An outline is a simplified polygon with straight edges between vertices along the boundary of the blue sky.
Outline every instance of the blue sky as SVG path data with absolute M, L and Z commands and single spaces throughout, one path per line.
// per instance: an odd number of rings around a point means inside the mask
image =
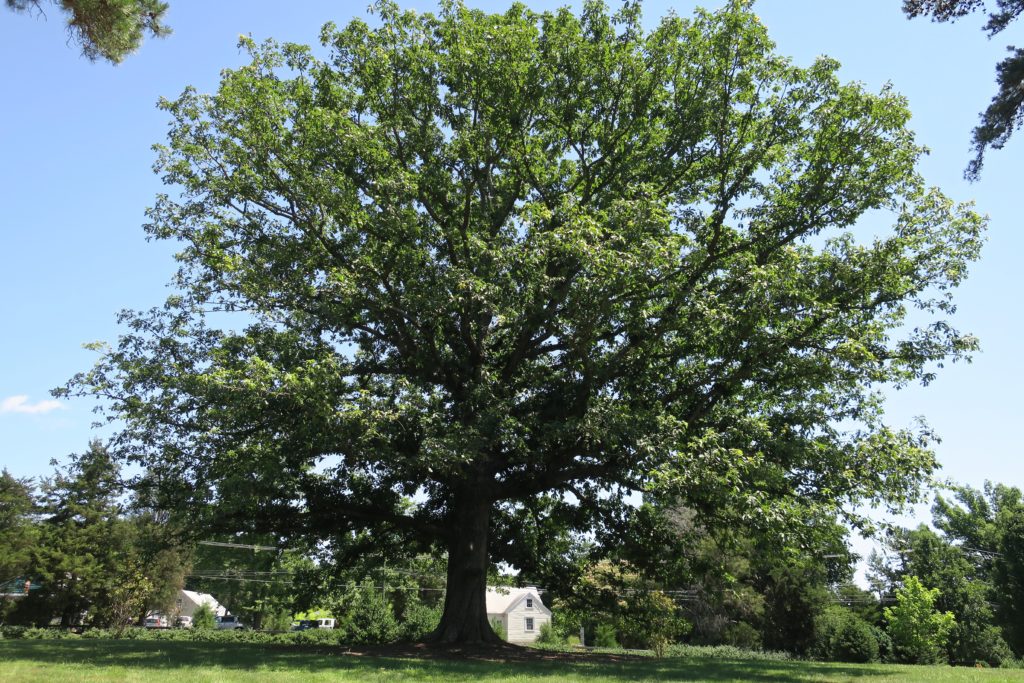
M 68 43 L 60 13 L 50 7 L 46 19 L 0 9 L 0 56 L 5 104 L 0 109 L 0 466 L 21 477 L 49 474 L 49 460 L 83 450 L 91 437 L 105 434 L 90 427 L 95 418 L 89 401 L 51 402 L 48 391 L 93 364 L 94 354 L 80 348 L 84 342 L 117 338 L 116 311 L 160 305 L 173 269 L 172 245 L 147 243 L 142 230 L 143 212 L 163 186 L 152 173 L 152 145 L 163 141 L 169 119 L 154 106 L 159 96 L 174 97 L 189 83 L 204 92 L 215 89 L 220 69 L 243 63 L 236 45 L 239 34 L 313 44 L 324 21 L 347 22 L 368 3 L 172 0 L 167 20 L 175 32 L 165 40 L 151 40 L 120 66 L 88 62 Z M 803 66 L 822 53 L 842 62 L 841 76 L 876 90 L 889 81 L 909 99 L 918 137 L 932 152 L 920 166 L 927 180 L 958 200 L 975 200 L 980 211 L 990 216 L 989 241 L 968 282 L 958 291 L 956 325 L 980 336 L 983 350 L 970 365 L 947 366 L 931 386 L 890 393 L 890 423 L 907 426 L 914 416 L 924 416 L 944 439 L 937 449 L 944 476 L 979 487 L 987 479 L 1024 486 L 1018 435 L 1024 367 L 1018 353 L 1024 325 L 1018 280 L 1024 244 L 1019 215 L 1021 180 L 1024 176 L 1024 132 L 1004 150 L 989 154 L 981 181 L 970 185 L 961 176 L 970 155 L 968 134 L 993 93 L 994 66 L 1009 43 L 1021 43 L 1024 26 L 1015 26 L 990 42 L 979 29 L 980 15 L 950 26 L 903 18 L 899 0 L 762 0 L 755 6 L 781 52 Z M 650 24 L 669 10 L 668 2 L 647 2 L 644 15 Z M 507 8 L 508 2 L 468 2 L 493 12 Z M 696 3 L 680 2 L 670 6 L 688 16 Z M 423 12 L 434 8 L 433 2 L 406 3 Z M 529 2 L 537 10 L 567 3 Z

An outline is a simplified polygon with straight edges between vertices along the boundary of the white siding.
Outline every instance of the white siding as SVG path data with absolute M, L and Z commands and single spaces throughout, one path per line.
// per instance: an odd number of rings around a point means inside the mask
M 538 607 L 536 599 L 532 608 L 526 608 L 526 600 L 522 600 L 506 614 L 507 622 L 506 628 L 509 642 L 518 643 L 527 643 L 535 641 L 539 635 L 541 624 L 550 623 L 551 618 L 544 610 Z M 527 618 L 533 618 L 533 630 L 527 632 L 525 628 Z

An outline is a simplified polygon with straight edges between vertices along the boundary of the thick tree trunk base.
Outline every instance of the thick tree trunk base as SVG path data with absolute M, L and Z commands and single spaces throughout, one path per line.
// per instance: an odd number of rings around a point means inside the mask
M 467 628 L 463 625 L 446 625 L 443 621 L 438 627 L 424 638 L 424 644 L 431 646 L 457 647 L 462 646 L 479 646 L 484 645 L 501 647 L 510 645 L 494 632 L 488 622 L 475 628 Z
M 505 643 L 493 630 L 488 620 L 486 606 L 486 579 L 488 563 L 487 549 L 490 506 L 488 501 L 466 495 L 456 502 L 449 514 L 452 533 L 448 546 L 447 586 L 443 614 L 438 627 L 426 637 L 425 642 L 440 645 L 501 645 Z

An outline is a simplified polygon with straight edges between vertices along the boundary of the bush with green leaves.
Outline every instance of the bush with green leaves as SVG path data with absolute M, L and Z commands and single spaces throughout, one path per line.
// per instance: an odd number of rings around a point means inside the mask
M 949 612 L 940 613 L 933 607 L 939 595 L 939 589 L 927 589 L 916 576 L 909 576 L 904 581 L 904 585 L 896 591 L 897 605 L 884 609 L 884 617 L 888 625 L 887 630 L 892 641 L 895 660 L 903 663 L 930 664 L 945 660 L 945 648 L 949 635 L 956 623 L 953 614 Z
M 1000 628 L 990 624 L 975 628 L 958 623 L 951 632 L 949 648 L 951 654 L 950 663 L 956 665 L 974 666 L 980 663 L 993 667 L 1002 667 L 1004 662 L 1013 658 L 1013 653 L 1003 637 Z
M 724 644 L 734 646 L 746 650 L 759 650 L 763 646 L 761 634 L 755 627 L 743 621 L 739 621 L 728 625 L 722 630 L 722 639 Z
M 63 628 L 30 627 L 18 626 L 5 626 L 0 628 L 0 637 L 13 640 L 17 639 L 32 640 L 48 640 L 77 638 L 81 637 L 80 634 L 69 629 Z
M 343 643 L 347 634 L 345 630 L 329 629 L 319 629 L 313 628 L 288 634 L 292 643 L 304 645 L 337 645 Z
M 771 651 L 746 649 L 731 645 L 709 645 L 675 644 L 667 647 L 667 655 L 674 657 L 693 659 L 699 658 L 762 661 L 785 661 L 793 659 L 792 653 L 783 651 Z
M 657 656 L 663 656 L 666 647 L 691 630 L 692 626 L 683 616 L 681 610 L 669 596 L 659 590 L 648 590 L 634 593 L 621 602 L 622 606 L 616 613 L 616 626 L 623 645 L 636 648 L 648 648 L 654 651 Z
M 851 614 L 840 631 L 835 644 L 834 657 L 835 661 L 858 663 L 878 662 L 880 655 L 879 644 L 872 630 L 871 626 L 855 615 Z
M 947 648 L 950 664 L 972 666 L 980 662 L 995 667 L 1001 666 L 1002 661 L 1012 657 L 1011 649 L 1005 640 L 1002 630 L 996 624 L 996 616 L 989 602 L 991 598 L 1002 599 L 985 581 L 970 581 L 956 585 L 956 601 L 945 600 L 948 605 L 952 601 L 951 609 L 955 614 L 957 621 L 949 636 Z
M 539 629 L 539 634 L 535 642 L 536 644 L 547 645 L 565 645 L 567 640 L 558 633 L 550 622 L 545 622 L 540 624 Z
M 593 643 L 594 647 L 609 648 L 615 648 L 619 647 L 615 629 L 612 625 L 603 623 L 597 625 L 594 630 Z
M 405 604 L 400 623 L 401 627 L 401 638 L 405 640 L 416 641 L 420 640 L 435 629 L 440 621 L 441 615 L 441 604 L 431 605 L 417 599 L 412 599 Z
M 891 638 L 885 630 L 881 627 L 872 625 L 871 628 L 872 633 L 875 638 L 879 648 L 879 659 L 883 662 L 890 662 L 894 661 L 893 646 Z
M 507 641 L 507 631 L 503 621 L 499 619 L 491 619 L 490 622 L 491 627 L 495 634 L 503 641 Z
M 192 618 L 192 628 L 199 630 L 213 630 L 216 625 L 214 610 L 207 603 L 202 603 L 193 613 Z
M 1021 658 L 1011 657 L 1002 661 L 999 668 L 1010 669 L 1024 669 L 1024 657 Z
M 364 589 L 357 586 L 350 586 L 349 590 L 342 595 L 333 607 L 333 611 L 338 617 L 337 629 L 346 634 L 349 643 L 383 643 L 397 641 L 402 633 L 402 629 L 395 615 L 393 606 L 386 596 L 374 589 Z
M 18 625 L 4 625 L 0 627 L 0 638 L 12 640 L 23 638 L 25 632 L 29 627 Z
M 280 609 L 271 613 L 263 620 L 262 629 L 273 631 L 286 631 L 290 630 L 293 620 L 292 614 L 290 610 Z
M 811 651 L 812 656 L 820 660 L 860 663 L 880 661 L 880 645 L 873 627 L 850 610 L 837 606 L 832 606 L 816 618 L 814 624 L 814 641 Z

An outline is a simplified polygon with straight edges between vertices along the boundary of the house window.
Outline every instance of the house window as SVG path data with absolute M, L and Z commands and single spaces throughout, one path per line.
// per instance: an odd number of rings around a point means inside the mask
M 525 620 L 525 631 L 529 632 L 534 630 L 534 619 L 531 617 L 527 617 Z
M 531 598 L 527 598 L 526 601 L 526 608 L 533 608 L 533 599 Z

